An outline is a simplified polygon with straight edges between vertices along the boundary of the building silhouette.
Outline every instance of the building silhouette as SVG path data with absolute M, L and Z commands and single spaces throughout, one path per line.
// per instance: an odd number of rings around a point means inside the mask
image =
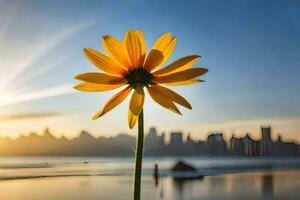
M 150 128 L 149 133 L 146 135 L 144 143 L 144 152 L 149 155 L 156 155 L 160 152 L 164 151 L 165 143 L 165 134 L 163 133 L 159 136 L 155 127 L 151 127 L 153 128 Z
M 223 137 L 223 134 L 221 133 L 213 133 L 209 135 L 208 135 L 206 144 L 207 154 L 210 155 L 226 155 L 228 152 L 226 145 L 226 143 Z
M 299 156 L 299 144 L 289 141 L 284 141 L 280 134 L 276 140 L 272 141 L 272 131 L 271 127 L 261 127 L 261 138 L 257 140 L 253 139 L 249 133 L 242 137 L 237 137 L 233 134 L 229 141 L 225 141 L 222 133 L 210 133 L 205 141 L 192 139 L 189 133 L 185 139 L 183 132 L 178 131 L 170 133 L 170 143 L 166 142 L 165 133 L 159 134 L 154 126 L 146 133 L 144 151 L 145 156 Z M 125 134 L 121 134 L 114 137 L 104 138 L 106 137 L 95 137 L 87 131 L 82 131 L 77 138 L 69 139 L 63 137 L 57 138 L 52 135 L 49 129 L 46 129 L 42 136 L 32 132 L 27 136 L 22 136 L 17 139 L 0 138 L 0 156 L 133 156 L 135 147 L 135 137 Z
M 270 153 L 270 149 L 268 148 L 270 148 L 272 143 L 271 132 L 271 127 L 261 127 L 261 132 L 262 136 L 260 144 L 260 155 L 269 155 Z
M 244 154 L 244 155 L 249 156 L 256 156 L 260 155 L 260 142 L 255 140 L 251 138 L 249 134 L 245 134 L 247 135 L 241 140 L 243 140 Z
M 183 133 L 181 132 L 172 132 L 170 138 L 170 145 L 173 146 L 179 146 L 183 144 Z
M 259 140 L 254 140 L 248 133 L 245 137 L 239 138 L 234 137 L 234 134 L 230 140 L 230 151 L 232 155 L 256 156 L 292 156 L 299 155 L 299 145 L 293 142 L 286 142 L 282 141 L 282 139 L 281 135 L 279 135 L 277 141 L 273 141 L 271 136 L 272 132 L 271 131 L 271 127 L 261 127 L 261 139 Z

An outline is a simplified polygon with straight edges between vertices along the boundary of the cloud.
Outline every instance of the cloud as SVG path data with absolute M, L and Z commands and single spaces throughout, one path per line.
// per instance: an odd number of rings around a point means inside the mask
M 61 57 L 57 57 L 57 58 L 47 62 L 47 64 L 42 65 L 37 68 L 32 72 L 26 76 L 18 78 L 22 78 L 22 80 L 20 79 L 17 80 L 21 80 L 20 83 L 23 84 L 30 81 L 35 79 L 46 74 L 50 71 L 56 68 L 60 67 L 60 65 L 69 60 L 75 57 L 75 54 L 71 54 L 73 55 L 65 55 Z
M 0 121 L 8 121 L 21 120 L 32 119 L 39 118 L 43 118 L 59 116 L 61 115 L 60 113 L 50 112 L 45 112 L 41 113 L 41 112 L 39 113 L 21 113 L 8 115 L 4 115 L 0 116 Z
M 73 88 L 73 84 L 71 83 L 65 83 L 63 84 L 62 84 L 45 89 L 37 91 L 34 91 L 19 95 L 8 95 L 3 97 L 0 101 L 0 107 L 23 102 L 36 100 L 45 98 L 57 96 L 72 93 L 76 91 Z

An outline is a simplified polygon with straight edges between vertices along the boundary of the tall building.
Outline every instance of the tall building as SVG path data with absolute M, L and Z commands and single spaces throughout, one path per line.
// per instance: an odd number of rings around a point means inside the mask
M 272 144 L 271 131 L 271 127 L 269 126 L 267 127 L 261 127 L 261 132 L 262 136 L 260 145 L 260 155 L 268 155 L 270 154 L 269 149 L 269 148 Z
M 241 138 L 236 138 L 234 134 L 232 134 L 232 138 L 231 136 L 229 147 L 232 155 L 244 155 L 244 151 L 245 151 L 243 142 Z
M 164 145 L 164 134 L 161 136 L 158 135 L 155 127 L 151 127 L 148 134 L 146 135 L 145 140 L 145 148 L 150 149 L 155 149 L 160 147 Z
M 207 151 L 212 155 L 223 155 L 227 154 L 228 151 L 227 150 L 226 143 L 223 137 L 223 134 L 221 133 L 216 133 L 208 135 L 206 144 L 207 148 Z
M 187 137 L 184 146 L 185 144 L 184 148 L 186 152 L 186 154 L 190 155 L 195 154 L 197 150 L 196 145 L 196 143 L 191 137 L 189 133 Z
M 255 156 L 259 155 L 259 149 L 260 151 L 259 145 L 259 141 L 257 141 L 251 138 L 249 134 L 245 134 L 247 135 L 243 138 L 244 151 L 244 155 L 249 156 Z
M 157 131 L 155 127 L 151 127 L 148 134 L 146 135 L 145 140 L 145 148 L 149 148 L 149 147 L 153 148 L 157 148 L 159 144 L 159 138 L 157 134 Z
M 183 143 L 183 133 L 181 132 L 172 132 L 171 135 L 170 141 L 170 145 L 182 145 Z
M 152 155 L 158 154 L 160 152 L 164 152 L 165 143 L 164 139 L 164 135 L 163 133 L 160 137 L 157 133 L 157 131 L 155 127 L 151 127 L 153 128 L 150 128 L 149 133 L 146 135 L 145 140 L 145 144 L 144 146 L 145 150 L 145 154 Z

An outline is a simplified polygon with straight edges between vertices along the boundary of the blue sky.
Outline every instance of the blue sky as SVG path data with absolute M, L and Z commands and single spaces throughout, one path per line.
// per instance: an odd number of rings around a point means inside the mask
M 77 134 L 82 129 L 86 129 L 97 135 L 109 136 L 122 132 L 134 134 L 127 126 L 127 113 L 128 101 L 98 121 L 90 121 L 91 117 L 114 92 L 96 93 L 78 93 L 71 88 L 77 82 L 72 78 L 79 73 L 98 70 L 83 57 L 82 49 L 88 47 L 103 51 L 100 41 L 103 34 L 110 34 L 120 39 L 129 28 L 144 30 L 148 49 L 162 33 L 170 31 L 178 38 L 175 50 L 169 62 L 190 54 L 198 54 L 203 56 L 196 66 L 209 68 L 209 72 L 204 78 L 207 83 L 186 87 L 174 88 L 191 102 L 193 106 L 192 111 L 182 109 L 184 117 L 179 117 L 155 104 L 148 97 L 145 107 L 146 127 L 156 125 L 161 131 L 182 130 L 192 133 L 195 138 L 204 137 L 208 131 L 222 130 L 228 133 L 245 134 L 246 130 L 257 135 L 260 125 L 273 125 L 276 133 L 282 133 L 287 137 L 300 138 L 300 55 L 300 1 L 158 1 L 139 1 L 135 0 L 121 1 L 30 1 L 6 1 L 0 0 L 0 76 L 0 109 L 1 113 L 0 134 L 13 136 L 31 131 L 40 131 L 48 125 L 58 135 L 64 134 L 71 137 Z

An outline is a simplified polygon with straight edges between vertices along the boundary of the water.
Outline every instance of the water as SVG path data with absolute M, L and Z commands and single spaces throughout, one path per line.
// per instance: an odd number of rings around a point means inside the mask
M 273 199 L 296 200 L 300 199 L 300 158 L 269 158 L 265 159 L 257 158 L 203 158 L 185 157 L 184 160 L 193 164 L 207 176 L 200 180 L 194 180 L 184 181 L 176 180 L 171 177 L 162 177 L 156 182 L 152 176 L 152 172 L 154 163 L 158 163 L 162 171 L 167 170 L 178 160 L 184 158 L 144 158 L 142 186 L 142 192 L 143 200 L 194 200 L 198 199 L 213 200 L 225 200 L 229 199 L 236 200 Z M 0 200 L 51 200 L 55 199 L 66 200 L 93 200 L 97 199 L 112 200 L 131 200 L 133 158 L 96 158 L 44 157 L 7 157 L 5 158 L 0 158 Z

